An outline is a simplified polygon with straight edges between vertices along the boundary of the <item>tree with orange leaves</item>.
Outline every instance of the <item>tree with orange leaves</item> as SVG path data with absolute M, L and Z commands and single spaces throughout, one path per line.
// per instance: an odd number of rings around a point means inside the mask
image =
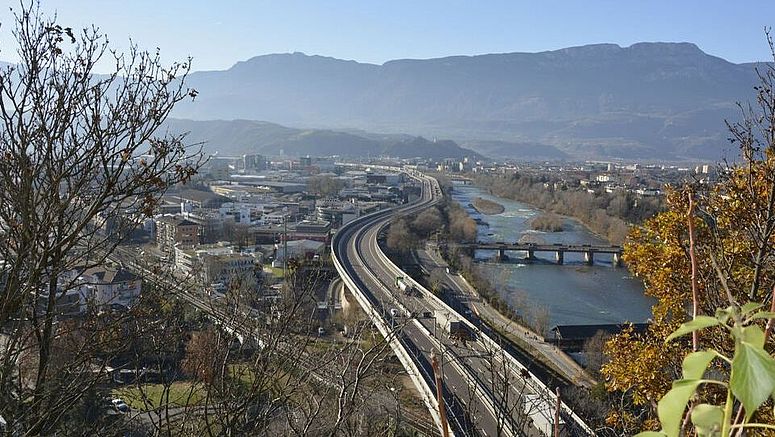
M 608 390 L 618 395 L 622 401 L 610 412 L 608 423 L 619 432 L 631 433 L 638 429 L 657 429 L 657 402 L 670 390 L 672 381 L 681 379 L 683 358 L 695 349 L 713 349 L 730 357 L 736 346 L 719 326 L 694 332 L 697 337 L 683 337 L 677 341 L 667 342 L 667 338 L 684 323 L 702 315 L 713 316 L 719 308 L 740 307 L 750 303 L 772 304 L 775 281 L 775 127 L 775 69 L 770 63 L 758 70 L 760 82 L 756 88 L 756 105 L 741 106 L 742 122 L 728 124 L 732 142 L 740 148 L 740 162 L 720 166 L 717 183 L 711 185 L 702 181 L 679 188 L 669 188 L 667 198 L 667 209 L 631 232 L 625 245 L 624 258 L 635 275 L 644 281 L 647 294 L 657 299 L 648 332 L 639 336 L 629 329 L 609 341 L 605 349 L 611 360 L 602 369 Z M 761 422 L 772 421 L 772 405 L 768 402 L 753 414 Z M 711 386 L 698 393 L 701 400 L 716 401 L 721 394 Z M 729 373 L 728 367 L 718 363 L 714 370 L 720 374 Z M 775 348 L 770 338 L 764 348 L 771 353 Z M 771 49 L 774 43 L 767 34 Z

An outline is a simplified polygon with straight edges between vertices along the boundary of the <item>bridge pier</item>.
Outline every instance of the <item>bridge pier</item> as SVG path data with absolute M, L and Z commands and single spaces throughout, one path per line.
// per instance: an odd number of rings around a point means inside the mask
M 496 261 L 499 262 L 503 262 L 501 261 L 505 260 L 505 250 L 503 249 L 498 249 L 496 257 Z
M 622 254 L 620 253 L 614 253 L 612 256 L 612 264 L 616 267 L 622 267 L 623 265 L 622 258 Z
M 585 251 L 584 254 L 584 261 L 589 265 L 593 265 L 594 263 L 594 255 L 592 251 Z
M 559 250 L 558 249 L 555 253 L 555 258 L 558 265 L 563 265 L 564 261 L 564 252 Z
M 527 251 L 527 259 L 530 260 L 534 260 L 535 258 L 534 250 L 531 249 Z

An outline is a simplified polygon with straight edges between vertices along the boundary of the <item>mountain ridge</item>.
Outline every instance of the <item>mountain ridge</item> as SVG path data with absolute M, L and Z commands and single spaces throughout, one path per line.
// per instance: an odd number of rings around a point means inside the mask
M 535 53 L 514 52 L 499 54 L 464 55 L 439 58 L 390 60 L 380 65 L 300 53 L 261 55 L 236 63 L 228 70 L 192 73 L 187 83 L 200 92 L 196 102 L 181 102 L 173 116 L 197 120 L 218 119 L 268 120 L 284 125 L 340 130 L 354 129 L 456 139 L 464 143 L 491 141 L 525 144 L 547 144 L 574 158 L 600 157 L 617 158 L 648 156 L 664 159 L 719 159 L 727 146 L 724 120 L 738 117 L 735 102 L 750 100 L 756 77 L 753 63 L 735 64 L 708 54 L 692 43 L 637 43 L 624 47 L 614 44 L 585 45 Z
M 352 157 L 375 156 L 387 156 L 405 158 L 467 158 L 480 159 L 481 155 L 450 140 L 431 141 L 419 136 L 377 134 L 366 132 L 353 133 L 328 129 L 297 129 L 265 121 L 245 120 L 192 120 L 171 118 L 166 121 L 163 129 L 175 133 L 187 133 L 186 142 L 195 144 L 201 143 L 205 152 L 209 154 L 237 155 L 258 153 L 270 156 L 284 155 L 289 156 L 347 156 Z

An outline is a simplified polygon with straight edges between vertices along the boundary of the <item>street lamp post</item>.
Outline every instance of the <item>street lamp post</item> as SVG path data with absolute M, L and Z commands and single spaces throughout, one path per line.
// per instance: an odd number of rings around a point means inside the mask
M 443 437 L 449 437 L 449 433 L 446 415 L 446 412 L 443 395 L 443 374 L 441 369 L 441 365 L 434 351 L 431 354 L 431 363 L 434 374 L 436 388 L 436 392 Z

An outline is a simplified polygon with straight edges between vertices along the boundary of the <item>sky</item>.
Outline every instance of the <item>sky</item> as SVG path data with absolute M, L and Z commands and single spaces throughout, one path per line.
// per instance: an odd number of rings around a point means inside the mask
M 775 26 L 775 0 L 740 1 L 722 0 L 570 0 L 566 1 L 408 0 L 272 1 L 200 0 L 41 0 L 42 9 L 48 13 L 56 12 L 60 25 L 77 29 L 96 24 L 118 50 L 126 50 L 130 38 L 142 48 L 152 50 L 159 46 L 165 61 L 180 60 L 193 56 L 193 70 L 224 70 L 238 62 L 261 54 L 299 52 L 380 64 L 390 59 L 420 58 L 510 52 L 535 52 L 595 43 L 613 43 L 625 46 L 644 41 L 693 42 L 707 53 L 738 63 L 772 59 L 764 35 L 764 26 Z M 12 16 L 7 6 L 0 11 L 0 59 L 12 62 L 16 60 Z M 18 9 L 18 2 L 11 0 L 10 5 Z

